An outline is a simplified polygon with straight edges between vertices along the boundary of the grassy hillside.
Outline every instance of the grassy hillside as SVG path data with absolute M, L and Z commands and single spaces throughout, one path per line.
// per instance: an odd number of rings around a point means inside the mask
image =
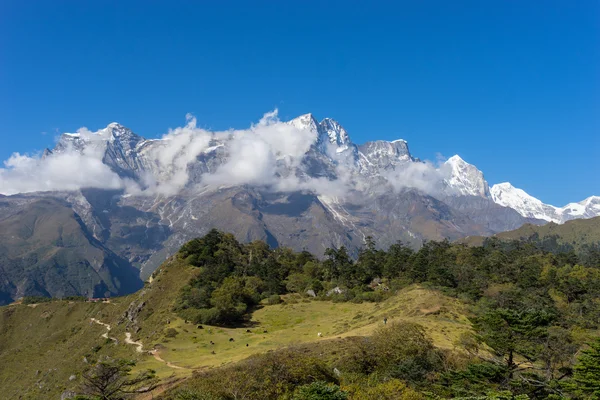
M 106 357 L 136 360 L 135 372 L 153 368 L 162 384 L 149 398 L 177 385 L 166 397 L 180 400 L 176 390 L 216 390 L 215 399 L 230 399 L 228 385 L 219 380 L 224 373 L 233 383 L 253 379 L 246 399 L 289 399 L 296 386 L 314 384 L 313 372 L 328 382 L 349 390 L 352 399 L 365 399 L 363 390 L 373 390 L 369 398 L 386 399 L 378 391 L 404 385 L 414 400 L 428 392 L 444 398 L 486 395 L 497 390 L 543 398 L 551 394 L 561 395 L 562 379 L 568 378 L 583 345 L 597 334 L 600 315 L 600 272 L 594 258 L 583 259 L 572 253 L 556 254 L 527 242 L 503 243 L 493 240 L 478 248 L 444 242 L 429 242 L 416 252 L 398 243 L 386 251 L 378 250 L 370 239 L 356 262 L 349 258 L 344 248 L 328 250 L 326 260 L 318 260 L 309 254 L 269 248 L 263 241 L 242 245 L 233 236 L 216 231 L 188 243 L 150 278 L 143 289 L 133 294 L 98 303 L 58 300 L 36 304 L 16 304 L 0 308 L 0 388 L 5 399 L 58 398 L 64 391 L 76 388 L 83 369 Z M 270 371 L 276 371 L 280 392 L 269 392 Z M 333 367 L 343 371 L 343 380 L 333 375 Z M 310 368 L 297 369 L 305 360 Z
M 100 336 L 107 331 L 104 327 L 92 322 L 91 318 L 111 321 L 116 320 L 121 309 L 119 298 L 108 304 L 59 301 L 29 305 L 11 305 L 0 308 L 0 382 L 2 397 L 8 399 L 22 398 L 27 399 L 58 398 L 61 392 L 71 386 L 70 376 L 79 372 L 86 366 L 85 357 L 90 361 L 95 357 L 106 354 L 128 356 L 132 354 L 131 349 L 113 344 Z
M 579 250 L 582 246 L 587 245 L 600 243 L 600 217 L 588 219 L 578 219 L 569 221 L 563 224 L 550 223 L 540 226 L 530 224 L 526 224 L 516 230 L 499 233 L 493 236 L 503 240 L 527 240 L 535 236 L 542 240 L 546 238 L 555 237 L 560 244 L 566 244 L 572 246 L 575 250 Z M 485 238 L 480 236 L 471 236 L 459 241 L 470 245 L 479 246 L 483 244 Z
M 84 356 L 89 360 L 104 355 L 132 358 L 138 361 L 137 369 L 153 368 L 164 383 L 174 378 L 191 376 L 192 372 L 234 363 L 251 355 L 285 347 L 294 344 L 309 343 L 372 333 L 387 317 L 389 321 L 413 321 L 424 325 L 438 346 L 451 349 L 459 334 L 470 329 L 463 304 L 438 292 L 414 285 L 402 290 L 396 295 L 381 303 L 336 303 L 288 295 L 284 297 L 284 303 L 276 305 L 262 305 L 254 312 L 248 325 L 235 328 L 226 328 L 204 325 L 202 329 L 176 316 L 171 310 L 179 289 L 197 270 L 179 260 L 171 260 L 144 289 L 133 295 L 111 299 L 109 303 L 95 303 L 56 301 L 34 305 L 16 304 L 0 308 L 0 387 L 6 399 L 34 399 L 59 397 L 62 392 L 75 386 L 80 372 L 86 365 Z M 144 303 L 137 318 L 139 331 L 136 335 L 131 329 L 131 321 L 122 318 L 132 303 L 136 305 Z M 125 343 L 125 331 L 132 333 L 132 340 L 143 344 L 143 352 L 137 352 L 135 345 Z M 92 321 L 92 317 L 111 326 L 108 336 L 117 339 L 117 343 L 101 336 L 108 331 L 105 327 Z M 175 329 L 178 334 L 173 338 L 165 337 L 165 330 L 169 328 Z M 69 381 L 73 374 L 77 379 Z
M 132 302 L 141 296 L 148 301 L 148 310 L 157 310 L 155 318 L 159 319 L 161 315 L 170 315 L 169 305 L 178 290 L 189 278 L 184 270 L 180 270 L 177 263 L 171 263 L 173 270 L 168 279 L 162 278 L 138 292 L 128 296 L 112 298 L 107 302 L 94 303 L 78 301 L 65 301 L 57 300 L 36 304 L 16 304 L 0 307 L 0 388 L 5 399 L 24 399 L 59 398 L 62 392 L 75 386 L 79 379 L 80 372 L 95 359 L 104 356 L 118 357 L 139 360 L 149 359 L 153 357 L 136 351 L 136 346 L 125 343 L 125 334 L 129 329 L 123 319 L 124 314 Z M 153 319 L 149 319 L 143 328 L 152 329 Z M 111 325 L 111 330 L 107 333 L 106 327 L 98 322 Z M 108 333 L 108 338 L 101 336 Z
M 357 304 L 312 300 L 291 295 L 286 297 L 283 304 L 265 306 L 254 312 L 249 325 L 237 328 L 211 327 L 205 324 L 201 330 L 195 325 L 173 317 L 168 324 L 164 323 L 161 327 L 177 329 L 178 334 L 175 338 L 166 339 L 158 334 L 140 335 L 139 340 L 158 349 L 157 354 L 163 359 L 182 369 L 171 368 L 153 358 L 149 357 L 141 362 L 139 367 L 156 369 L 162 377 L 172 374 L 179 375 L 189 374 L 192 370 L 220 366 L 241 360 L 251 355 L 287 346 L 359 335 L 369 335 L 379 326 L 383 324 L 383 318 L 387 317 L 389 321 L 410 321 L 423 324 L 438 346 L 452 348 L 459 334 L 470 329 L 464 305 L 435 291 L 414 286 L 403 290 L 397 295 L 381 303 L 369 303 Z

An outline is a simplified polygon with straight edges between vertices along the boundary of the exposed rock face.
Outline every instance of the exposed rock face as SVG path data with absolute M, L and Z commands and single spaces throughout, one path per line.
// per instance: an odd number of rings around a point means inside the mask
M 376 174 L 383 170 L 393 170 L 399 165 L 415 160 L 411 155 L 406 141 L 400 139 L 391 142 L 383 141 L 378 141 L 368 142 L 358 147 L 361 165 L 364 170 L 372 174 Z
M 60 400 L 66 400 L 74 398 L 77 394 L 77 393 L 73 391 L 67 390 L 68 391 L 64 391 L 61 395 Z
M 138 317 L 141 312 L 146 304 L 144 300 L 138 303 L 135 301 L 130 304 L 128 308 L 124 314 L 118 322 L 119 324 L 126 323 L 127 328 L 133 330 L 136 334 L 140 329 L 138 321 Z

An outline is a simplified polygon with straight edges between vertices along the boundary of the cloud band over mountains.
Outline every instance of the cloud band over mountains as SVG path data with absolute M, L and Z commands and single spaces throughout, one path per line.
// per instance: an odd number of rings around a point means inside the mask
M 194 190 L 194 186 L 213 187 L 244 185 L 262 186 L 277 191 L 291 191 L 302 190 L 329 195 L 341 196 L 353 189 L 361 190 L 373 186 L 371 182 L 357 175 L 346 158 L 339 156 L 334 167 L 336 179 L 295 174 L 307 152 L 318 139 L 315 130 L 306 129 L 281 121 L 275 110 L 266 114 L 257 122 L 246 129 L 238 130 L 214 131 L 198 128 L 196 118 L 188 114 L 186 124 L 181 127 L 171 129 L 159 140 L 145 141 L 139 157 L 146 168 L 136 179 L 120 176 L 103 161 L 107 143 L 112 140 L 109 128 L 93 132 L 81 127 L 74 136 L 88 143 L 81 149 L 69 144 L 60 151 L 43 157 L 14 153 L 0 169 L 0 193 L 7 195 L 26 192 L 76 190 L 89 187 L 108 189 L 122 189 L 133 195 L 174 195 L 183 189 Z M 409 162 L 380 176 L 396 190 L 413 188 L 432 194 L 440 190 L 441 183 L 449 175 L 449 170 L 429 162 Z M 190 182 L 190 166 L 202 155 L 217 149 L 222 146 L 226 154 L 224 160 L 212 171 L 203 173 L 199 182 Z M 334 150 L 328 151 L 333 159 L 337 156 Z

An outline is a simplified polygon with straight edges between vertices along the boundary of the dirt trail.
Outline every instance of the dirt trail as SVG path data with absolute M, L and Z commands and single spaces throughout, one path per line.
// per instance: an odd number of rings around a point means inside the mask
M 142 351 L 143 353 L 143 344 L 140 342 L 136 342 L 131 339 L 131 333 L 127 332 L 125 334 L 125 343 L 133 345 L 137 346 L 136 347 L 136 351 L 141 353 Z
M 91 321 L 97 324 L 104 326 L 107 330 L 108 331 L 104 333 L 100 336 L 107 339 L 110 339 L 116 342 L 117 342 L 117 339 L 112 337 L 109 337 L 108 334 L 110 332 L 111 328 L 112 327 L 108 324 L 104 323 L 100 321 L 95 318 L 91 318 Z
M 149 350 L 149 354 L 152 354 L 155 359 L 160 362 L 165 363 L 168 367 L 176 369 L 189 369 L 189 368 L 178 366 L 161 358 L 157 350 L 155 349 L 150 351 Z
M 176 369 L 188 369 L 188 368 L 175 365 L 161 358 L 157 350 L 152 350 L 147 353 L 150 354 L 158 361 L 166 364 L 168 367 Z M 134 341 L 131 338 L 131 333 L 126 331 L 125 336 L 125 344 L 136 345 L 136 351 L 142 354 L 143 350 L 143 343 Z M 100 336 L 114 341 L 117 342 L 117 339 L 108 336 L 108 332 L 111 330 L 111 326 L 95 318 L 91 318 L 91 321 L 97 324 L 104 326 L 108 331 L 104 333 Z

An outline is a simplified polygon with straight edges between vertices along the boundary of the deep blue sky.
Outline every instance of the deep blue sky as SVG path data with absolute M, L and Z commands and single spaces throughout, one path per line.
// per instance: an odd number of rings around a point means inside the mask
M 264 1 L 36 1 L 4 0 L 0 2 L 0 159 L 5 160 L 13 151 L 32 152 L 52 145 L 56 131 L 71 132 L 82 126 L 95 130 L 117 120 L 145 137 L 155 137 L 185 122 L 185 113 L 194 113 L 202 126 L 217 129 L 247 127 L 265 112 L 279 107 L 281 118 L 290 118 L 307 112 L 341 121 L 357 144 L 367 140 L 405 138 L 415 156 L 435 161 L 437 152 L 447 157 L 457 153 L 483 170 L 490 184 L 508 180 L 542 200 L 559 206 L 600 192 L 600 1 L 502 1 L 406 1 L 402 2 Z

